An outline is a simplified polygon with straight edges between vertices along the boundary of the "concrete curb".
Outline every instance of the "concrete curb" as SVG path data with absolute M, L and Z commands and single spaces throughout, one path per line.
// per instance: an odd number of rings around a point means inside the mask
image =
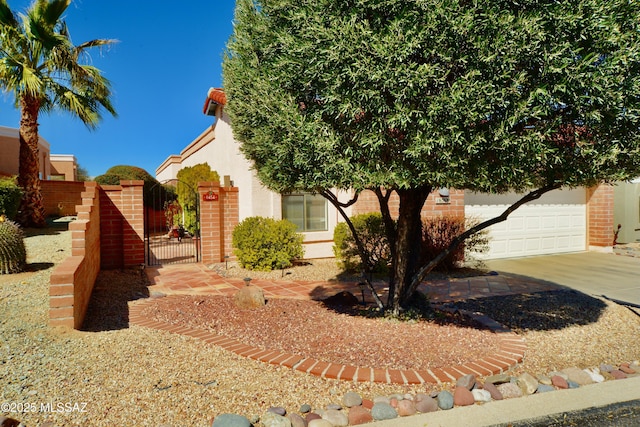
M 496 401 L 481 405 L 458 407 L 452 409 L 376 422 L 365 424 L 374 427 L 446 427 L 472 425 L 476 427 L 485 427 L 539 418 L 549 415 L 598 407 L 640 399 L 640 376 L 619 380 L 612 380 L 601 383 L 588 385 L 575 389 L 560 390 L 527 396 L 521 398 Z

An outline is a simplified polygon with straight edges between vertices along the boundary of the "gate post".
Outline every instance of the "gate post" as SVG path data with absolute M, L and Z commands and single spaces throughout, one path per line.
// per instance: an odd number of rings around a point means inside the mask
M 238 223 L 238 187 L 221 187 L 219 182 L 198 182 L 198 191 L 200 206 L 200 225 L 201 263 L 210 264 L 224 261 L 224 256 L 232 256 L 232 231 Z

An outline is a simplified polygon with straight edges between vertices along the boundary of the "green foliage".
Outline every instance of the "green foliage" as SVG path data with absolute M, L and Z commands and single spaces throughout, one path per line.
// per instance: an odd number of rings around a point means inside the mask
M 6 215 L 7 218 L 14 219 L 18 211 L 22 194 L 22 190 L 17 184 L 15 178 L 0 178 L 0 215 Z
M 87 169 L 79 165 L 78 165 L 76 173 L 76 181 L 82 182 L 86 182 L 91 180 L 91 178 L 89 174 Z
M 182 168 L 177 174 L 177 178 L 178 182 L 176 190 L 178 199 L 184 210 L 184 222 L 183 226 L 192 233 L 197 233 L 197 224 L 196 211 L 198 200 L 198 182 L 219 182 L 220 178 L 217 172 L 211 170 L 210 166 L 206 163 L 202 163 L 189 167 Z
M 390 253 L 383 222 L 382 215 L 377 212 L 356 215 L 350 218 L 353 225 L 364 246 L 370 270 L 373 272 L 384 272 L 388 271 L 388 265 L 390 261 Z M 333 250 L 336 257 L 343 268 L 350 271 L 357 271 L 362 269 L 362 262 L 352 234 L 347 224 L 342 222 L 338 224 L 334 230 L 334 243 Z
M 271 218 L 257 217 L 248 217 L 234 228 L 232 237 L 234 253 L 242 267 L 249 269 L 263 271 L 286 268 L 292 265 L 293 261 L 303 257 L 302 236 L 296 232 L 296 225 L 286 220 L 275 220 Z
M 160 185 L 158 181 L 144 169 L 136 166 L 122 165 L 118 165 L 110 168 L 102 175 L 97 176 L 95 180 L 98 184 L 105 185 L 119 185 L 121 180 L 140 180 L 144 181 L 144 185 L 143 189 L 145 206 L 151 206 L 153 199 L 160 200 L 162 196 L 152 197 L 152 191 Z M 164 206 L 155 206 L 156 209 L 162 210 Z M 161 193 L 166 191 L 163 186 L 159 191 Z
M 26 264 L 26 250 L 24 242 L 24 233 L 18 224 L 10 220 L 6 220 L 3 216 L 0 216 L 0 274 L 9 274 L 21 272 L 24 268 Z
M 450 245 L 454 238 L 461 234 L 468 228 L 477 224 L 477 221 L 468 220 L 463 217 L 451 216 L 438 216 L 423 220 L 423 233 L 421 253 L 422 259 L 422 264 L 426 264 L 442 252 Z M 445 258 L 435 269 L 446 271 L 450 271 L 460 267 L 467 257 L 475 253 L 482 253 L 487 251 L 489 242 L 488 237 L 486 232 L 479 232 L 468 239 Z

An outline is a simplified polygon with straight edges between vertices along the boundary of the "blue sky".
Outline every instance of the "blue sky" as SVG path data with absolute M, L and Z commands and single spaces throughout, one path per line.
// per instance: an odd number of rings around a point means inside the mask
M 222 83 L 221 63 L 225 45 L 232 31 L 234 0 L 191 0 L 184 2 L 161 0 L 73 0 L 65 15 L 71 36 L 75 44 L 98 38 L 118 39 L 120 43 L 101 53 L 97 50 L 91 53 L 91 60 L 112 83 L 113 101 L 119 117 L 113 118 L 107 112 L 97 130 L 90 131 L 77 119 L 66 113 L 54 112 L 40 115 L 40 135 L 50 143 L 52 154 L 75 154 L 79 164 L 93 176 L 101 175 L 111 166 L 125 164 L 139 166 L 155 176 L 155 169 L 171 154 L 179 154 L 182 149 L 212 123 L 212 118 L 201 113 L 209 87 L 220 87 Z M 19 113 L 13 106 L 13 97 L 0 92 L 0 125 L 17 128 L 19 124 Z M 12 10 L 22 12 L 32 0 L 7 0 Z

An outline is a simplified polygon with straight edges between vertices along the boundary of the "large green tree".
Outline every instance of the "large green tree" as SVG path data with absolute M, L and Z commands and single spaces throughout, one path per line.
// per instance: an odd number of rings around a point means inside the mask
M 102 76 L 101 71 L 87 63 L 88 49 L 111 45 L 115 40 L 97 39 L 77 45 L 73 44 L 63 15 L 72 0 L 35 0 L 23 15 L 12 12 L 5 0 L 0 0 L 0 87 L 14 95 L 15 102 L 21 113 L 19 136 L 20 142 L 18 183 L 24 190 L 18 220 L 25 226 L 45 226 L 45 220 L 39 179 L 38 132 L 38 118 L 40 113 L 57 109 L 69 112 L 80 119 L 90 128 L 95 128 L 100 121 L 103 110 L 116 115 L 110 100 L 111 94 L 109 81 Z
M 198 201 L 198 182 L 219 182 L 220 178 L 218 172 L 212 170 L 209 164 L 205 163 L 201 163 L 193 166 L 181 168 L 177 174 L 176 191 L 179 202 L 184 210 L 184 227 L 190 232 L 194 234 L 198 234 L 198 219 L 196 216 Z
M 523 1 L 469 0 L 237 0 L 234 27 L 224 62 L 224 82 L 234 133 L 245 155 L 252 161 L 262 182 L 275 191 L 307 190 L 323 194 L 340 209 L 354 201 L 338 200 L 330 189 L 373 190 L 378 197 L 392 254 L 388 308 L 396 311 L 409 304 L 419 281 L 442 257 L 420 265 L 421 210 L 432 190 L 445 187 L 495 193 L 515 191 L 525 196 L 502 215 L 464 232 L 453 244 L 458 244 L 471 234 L 505 219 L 518 206 L 561 186 L 576 187 L 627 179 L 640 173 L 639 135 L 640 67 L 640 2 L 624 0 Z M 399 196 L 399 218 L 391 219 L 388 201 L 393 192 Z

